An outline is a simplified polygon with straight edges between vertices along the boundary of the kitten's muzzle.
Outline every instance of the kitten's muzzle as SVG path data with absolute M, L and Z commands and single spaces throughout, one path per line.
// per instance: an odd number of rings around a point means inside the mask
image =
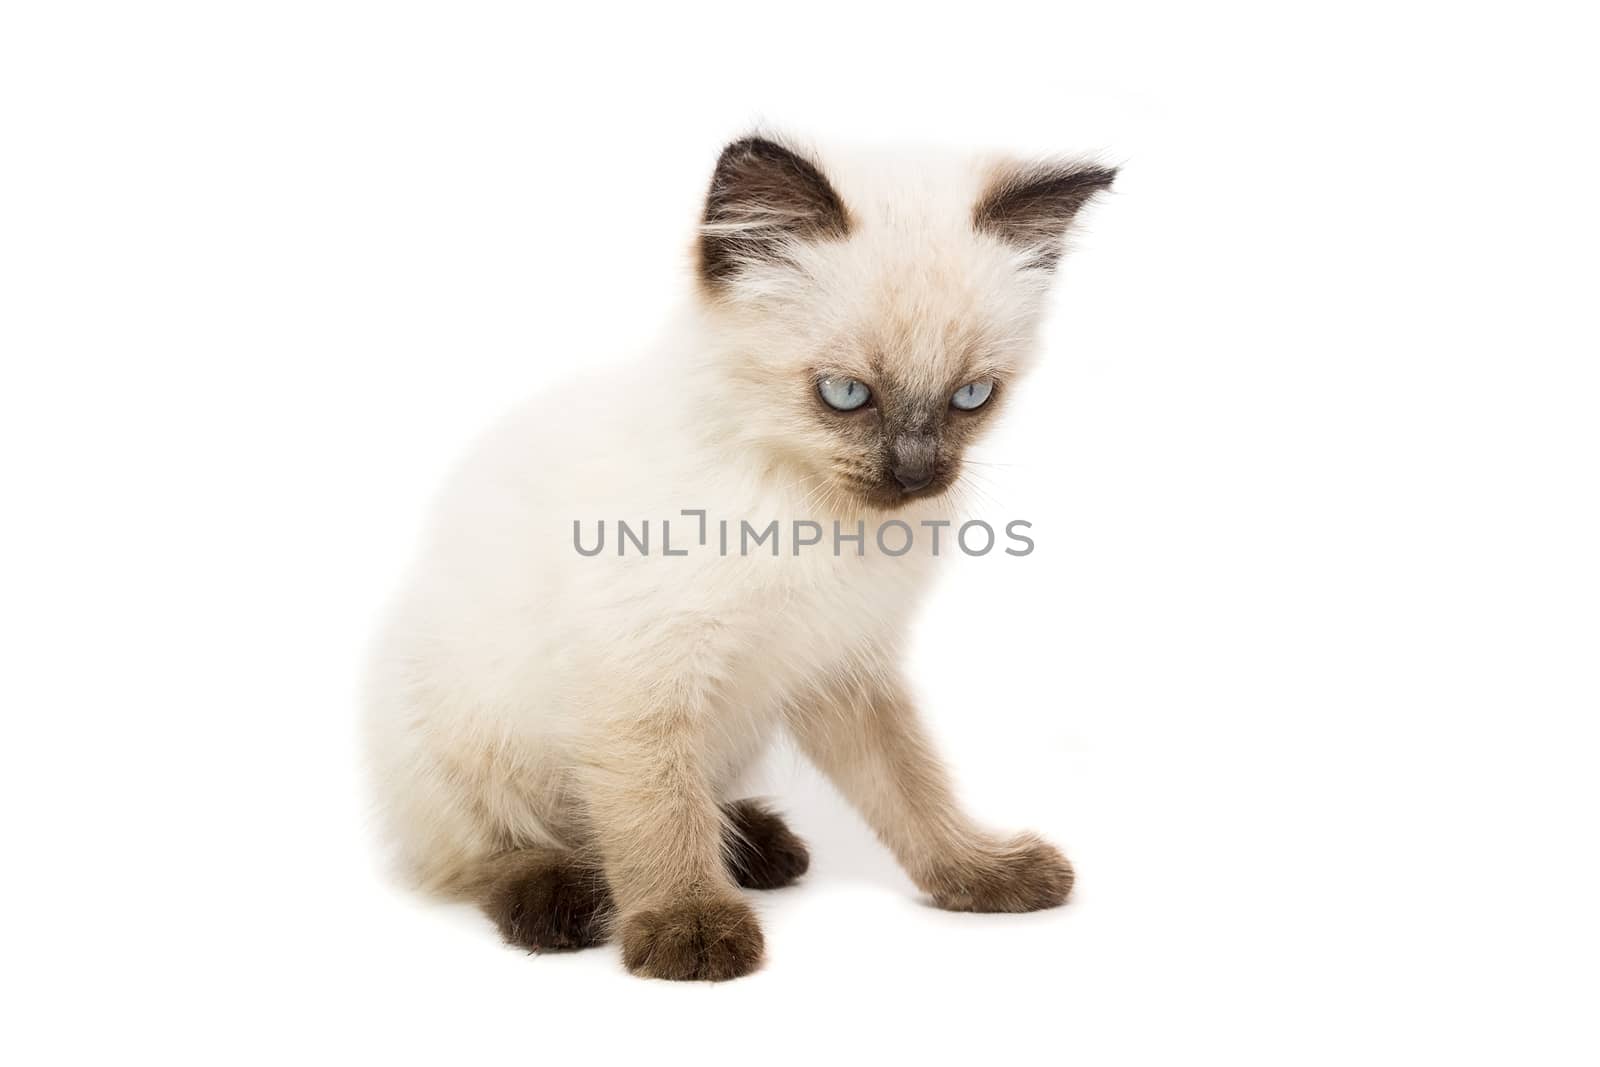
M 923 489 L 933 482 L 936 473 L 937 441 L 933 436 L 925 433 L 900 435 L 892 441 L 890 472 L 894 480 L 905 493 L 912 493 Z

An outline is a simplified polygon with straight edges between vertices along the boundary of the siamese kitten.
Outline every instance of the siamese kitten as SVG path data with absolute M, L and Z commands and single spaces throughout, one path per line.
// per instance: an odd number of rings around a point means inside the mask
M 995 420 L 1027 367 L 1052 271 L 1079 208 L 1113 183 L 1114 171 L 1090 164 L 821 159 L 760 136 L 729 144 L 715 166 L 696 243 L 697 288 L 687 313 L 634 369 L 579 381 L 526 407 L 485 439 L 446 488 L 423 555 L 379 644 L 370 686 L 369 752 L 387 828 L 403 866 L 424 890 L 478 903 L 510 943 L 538 950 L 577 949 L 617 937 L 628 970 L 651 978 L 723 980 L 750 973 L 763 962 L 763 932 L 741 891 L 790 884 L 807 870 L 808 850 L 772 810 L 728 791 L 776 733 L 784 731 L 857 808 L 921 889 L 941 908 L 979 912 L 1036 910 L 1064 903 L 1074 879 L 1064 855 L 1032 834 L 998 835 L 976 825 L 958 805 L 899 668 L 907 627 L 936 565 L 930 532 L 951 552 L 953 504 L 965 449 Z M 782 539 L 740 552 L 741 523 L 761 533 L 775 519 Z M 885 541 L 873 531 L 897 518 L 914 534 L 911 551 L 897 526 Z M 619 535 L 590 555 L 601 521 Z

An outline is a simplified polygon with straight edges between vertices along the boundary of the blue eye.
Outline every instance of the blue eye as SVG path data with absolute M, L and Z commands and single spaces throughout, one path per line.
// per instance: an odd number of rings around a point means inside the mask
M 957 390 L 951 399 L 951 405 L 960 410 L 975 410 L 987 402 L 993 390 L 994 384 L 993 379 L 983 379 L 966 385 Z
M 839 411 L 851 411 L 859 408 L 866 404 L 870 398 L 870 391 L 866 385 L 855 379 L 823 378 L 818 383 L 818 392 L 829 406 Z

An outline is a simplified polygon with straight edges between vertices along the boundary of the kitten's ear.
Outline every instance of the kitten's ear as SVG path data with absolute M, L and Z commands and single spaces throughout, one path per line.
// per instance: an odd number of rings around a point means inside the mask
M 1085 163 L 1054 162 L 1007 167 L 995 177 L 974 208 L 973 225 L 979 231 L 992 235 L 1032 253 L 1030 265 L 1051 269 L 1065 251 L 1064 237 L 1076 213 L 1095 195 L 1110 188 L 1116 176 L 1116 169 Z
M 699 242 L 699 275 L 708 289 L 718 292 L 741 267 L 755 263 L 784 261 L 788 249 L 797 241 L 842 238 L 850 233 L 851 221 L 843 202 L 818 167 L 800 154 L 771 140 L 752 136 L 730 143 L 719 157 L 706 202 Z

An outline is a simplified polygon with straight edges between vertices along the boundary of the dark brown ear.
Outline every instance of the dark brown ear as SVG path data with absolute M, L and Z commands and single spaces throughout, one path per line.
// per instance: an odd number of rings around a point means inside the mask
M 849 234 L 851 222 L 843 202 L 815 164 L 782 145 L 760 137 L 748 137 L 729 144 L 719 158 L 707 197 L 699 246 L 699 274 L 709 289 L 717 290 L 745 264 L 782 261 L 792 241 L 841 238 Z
M 997 176 L 974 208 L 973 225 L 978 230 L 1032 252 L 1031 266 L 1052 268 L 1064 252 L 1064 236 L 1075 215 L 1094 195 L 1110 188 L 1116 176 L 1116 169 L 1081 163 L 1046 163 L 1007 168 Z

